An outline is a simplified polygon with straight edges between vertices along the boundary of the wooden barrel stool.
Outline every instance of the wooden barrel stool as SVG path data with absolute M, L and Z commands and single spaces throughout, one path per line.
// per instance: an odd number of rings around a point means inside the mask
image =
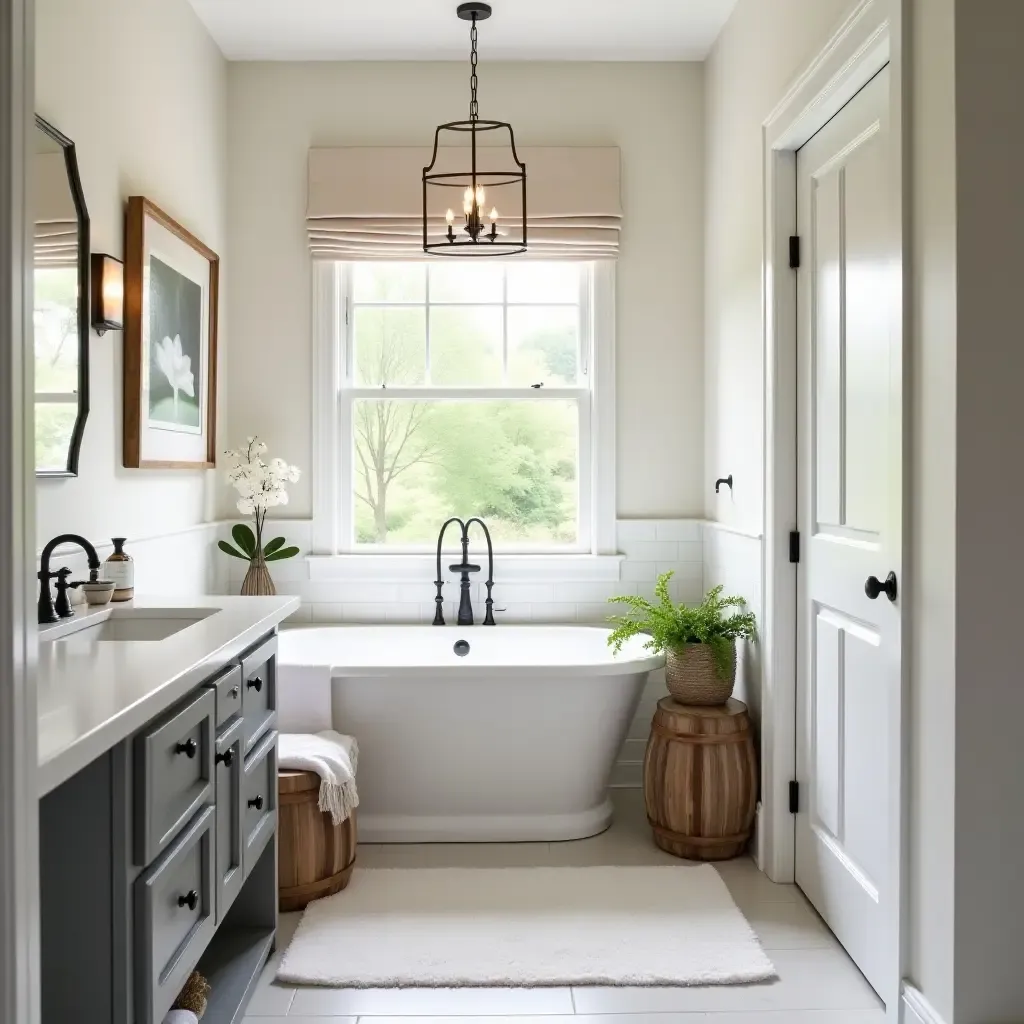
M 314 772 L 282 770 L 278 774 L 279 792 L 279 858 L 278 865 L 279 907 L 282 912 L 301 910 L 311 901 L 333 895 L 347 886 L 355 864 L 357 844 L 356 812 L 338 826 L 334 825 L 330 814 L 322 812 L 318 807 L 320 779 Z
M 745 849 L 752 830 L 758 790 L 758 769 L 750 720 L 745 704 L 732 699 L 722 706 L 685 706 L 667 696 L 658 702 L 645 755 L 643 782 L 646 811 L 656 845 L 677 857 L 701 860 L 723 860 L 738 856 Z

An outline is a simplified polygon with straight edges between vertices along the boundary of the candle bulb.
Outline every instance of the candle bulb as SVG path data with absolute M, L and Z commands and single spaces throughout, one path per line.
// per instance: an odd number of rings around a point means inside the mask
M 492 207 L 490 214 L 490 219 L 492 223 L 496 222 L 498 219 L 498 212 L 495 207 Z
M 472 187 L 469 187 L 464 191 L 463 204 L 464 213 L 468 215 L 472 212 L 474 196 Z
M 481 209 L 484 207 L 485 199 L 485 192 L 482 185 L 477 185 L 476 190 L 476 206 Z
M 454 222 L 454 215 L 453 210 L 449 208 L 446 212 L 445 216 L 446 224 L 450 227 Z

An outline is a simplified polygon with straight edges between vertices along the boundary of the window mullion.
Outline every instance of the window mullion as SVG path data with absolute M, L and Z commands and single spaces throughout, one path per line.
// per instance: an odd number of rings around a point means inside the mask
M 503 383 L 507 385 L 508 381 L 509 348 L 508 333 L 508 268 L 506 264 L 503 268 L 503 285 L 502 300 L 503 322 Z
M 432 383 L 431 370 L 431 310 L 430 277 L 429 265 L 424 264 L 424 271 L 426 276 L 425 287 L 425 305 L 424 309 L 425 319 L 425 382 L 428 386 Z

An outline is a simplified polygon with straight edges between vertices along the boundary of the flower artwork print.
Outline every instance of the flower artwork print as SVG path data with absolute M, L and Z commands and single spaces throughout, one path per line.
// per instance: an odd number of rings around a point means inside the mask
M 149 261 L 149 331 L 150 347 L 148 391 L 149 395 L 148 417 L 150 426 L 157 429 L 199 434 L 203 431 L 200 399 L 203 391 L 201 376 L 204 362 L 202 354 L 203 299 L 202 287 L 153 255 Z

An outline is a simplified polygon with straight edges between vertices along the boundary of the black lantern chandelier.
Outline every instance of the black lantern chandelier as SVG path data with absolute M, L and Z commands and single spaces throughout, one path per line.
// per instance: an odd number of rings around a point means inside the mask
M 457 17 L 471 22 L 471 65 L 469 119 L 440 125 L 436 130 L 431 162 L 423 171 L 423 248 L 426 253 L 462 256 L 506 256 L 527 251 L 526 167 L 517 156 L 512 124 L 479 118 L 477 64 L 477 23 L 491 16 L 491 5 L 475 0 L 458 5 Z M 463 222 L 458 227 L 451 201 L 453 188 L 462 201 Z M 452 160 L 466 161 L 468 156 L 469 169 L 453 170 L 446 165 Z M 499 219 L 498 205 L 506 212 Z M 508 146 L 501 145 L 506 131 Z M 443 211 L 444 227 L 440 224 Z

